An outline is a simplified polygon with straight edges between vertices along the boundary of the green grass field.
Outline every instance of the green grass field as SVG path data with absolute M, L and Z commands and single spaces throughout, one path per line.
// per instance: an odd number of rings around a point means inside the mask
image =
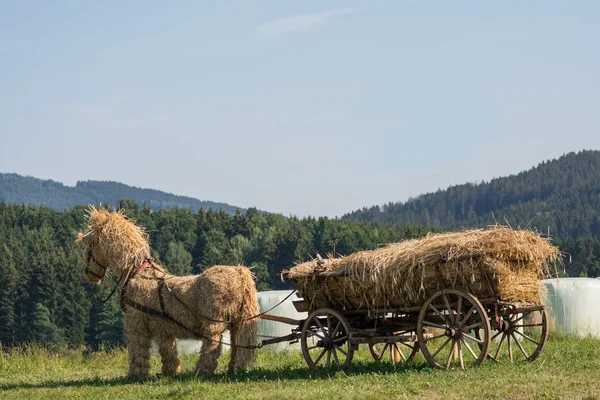
M 126 373 L 127 353 L 122 350 L 96 353 L 86 356 L 79 352 L 63 352 L 59 354 L 39 349 L 22 349 L 7 353 L 0 353 L 0 398 L 137 398 L 141 399 L 164 398 L 226 399 L 231 398 L 258 399 L 380 399 L 384 398 L 503 399 L 600 399 L 600 339 L 551 336 L 546 348 L 536 361 L 511 364 L 488 361 L 476 369 L 443 371 L 430 368 L 420 354 L 413 365 L 376 364 L 366 348 L 357 353 L 350 369 L 344 372 L 313 371 L 308 369 L 300 352 L 276 353 L 266 350 L 260 350 L 253 370 L 229 375 L 225 372 L 227 355 L 222 357 L 218 371 L 214 376 L 196 376 L 192 372 L 196 357 L 186 355 L 183 359 L 184 373 L 176 377 L 156 377 L 148 381 L 125 384 L 123 377 Z M 154 374 L 160 371 L 158 355 L 152 361 Z

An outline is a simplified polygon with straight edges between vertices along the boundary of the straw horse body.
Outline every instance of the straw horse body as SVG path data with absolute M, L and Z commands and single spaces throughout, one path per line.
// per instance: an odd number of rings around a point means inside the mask
M 245 368 L 253 361 L 257 319 L 251 319 L 259 312 L 254 279 L 247 267 L 215 266 L 198 275 L 181 277 L 173 276 L 151 259 L 146 233 L 121 213 L 91 208 L 86 234 L 79 234 L 78 241 L 83 245 L 86 264 L 84 276 L 90 282 L 99 284 L 110 267 L 121 285 L 121 306 L 124 311 L 125 328 L 127 332 L 129 359 L 128 379 L 148 377 L 150 368 L 150 350 L 152 338 L 156 341 L 162 361 L 162 374 L 180 373 L 181 368 L 175 344 L 175 338 L 199 339 L 203 342 L 196 368 L 198 373 L 214 373 L 221 350 L 221 339 L 224 331 L 229 328 L 232 347 L 229 371 L 239 368 Z

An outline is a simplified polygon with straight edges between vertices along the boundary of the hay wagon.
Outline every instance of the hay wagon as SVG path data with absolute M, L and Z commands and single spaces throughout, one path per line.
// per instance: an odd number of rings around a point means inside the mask
M 497 255 L 490 257 L 490 251 L 482 251 L 478 251 L 446 252 L 441 256 L 437 253 L 435 260 L 412 270 L 420 273 L 419 287 L 408 290 L 406 282 L 389 276 L 385 285 L 374 286 L 372 276 L 377 272 L 372 261 L 375 250 L 355 259 L 348 258 L 353 267 L 329 268 L 330 264 L 339 264 L 338 260 L 319 260 L 283 273 L 282 278 L 293 283 L 302 299 L 293 302 L 299 312 L 308 312 L 308 318 L 302 321 L 279 321 L 298 325 L 286 339 L 299 340 L 304 357 L 309 367 L 343 369 L 349 367 L 355 352 L 361 344 L 368 346 L 374 359 L 381 362 L 410 362 L 421 351 L 425 359 L 434 367 L 443 369 L 477 366 L 489 358 L 498 361 L 535 360 L 543 349 L 548 337 L 548 319 L 541 298 L 539 279 L 540 267 L 538 259 L 535 266 L 522 256 L 517 263 L 507 257 L 502 261 Z M 556 259 L 558 252 L 555 247 L 548 247 L 548 251 L 540 256 L 544 259 Z M 506 301 L 507 297 L 518 298 L 526 301 Z M 503 271 L 501 267 L 511 264 L 511 270 Z M 396 262 L 386 255 L 386 262 Z

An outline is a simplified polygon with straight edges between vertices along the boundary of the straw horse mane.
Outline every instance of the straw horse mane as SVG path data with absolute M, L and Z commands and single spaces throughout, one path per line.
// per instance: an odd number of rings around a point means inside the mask
M 77 242 L 83 247 L 85 266 L 84 275 L 87 281 L 99 284 L 106 274 L 113 274 L 119 282 L 121 300 L 128 340 L 129 358 L 128 378 L 133 379 L 150 376 L 150 346 L 153 339 L 157 342 L 162 360 L 162 373 L 169 374 L 180 372 L 181 368 L 175 344 L 177 338 L 199 339 L 203 342 L 196 370 L 201 373 L 213 373 L 221 352 L 221 337 L 226 329 L 230 330 L 232 350 L 229 370 L 248 367 L 254 358 L 257 319 L 250 318 L 259 313 L 254 278 L 248 268 L 241 266 L 215 266 L 198 275 L 181 277 L 171 275 L 151 258 L 147 234 L 123 213 L 90 207 L 87 216 L 86 232 L 78 234 Z

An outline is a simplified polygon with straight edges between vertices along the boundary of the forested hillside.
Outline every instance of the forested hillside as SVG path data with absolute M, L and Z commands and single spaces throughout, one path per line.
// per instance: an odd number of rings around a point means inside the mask
M 376 206 L 356 211 L 344 216 L 344 220 L 365 221 L 401 224 L 416 224 L 428 226 L 439 226 L 445 229 L 456 229 L 464 227 L 484 227 L 494 223 L 494 219 L 504 225 L 507 221 L 512 226 L 528 226 L 543 232 L 549 231 L 553 237 L 563 239 L 576 239 L 584 237 L 600 237 L 600 151 L 582 151 L 578 153 L 570 153 L 555 160 L 544 162 L 534 168 L 516 175 L 496 179 L 478 184 L 463 184 L 433 193 L 425 194 L 406 202 L 390 203 L 381 207 Z
M 53 208 L 57 210 L 64 210 L 78 205 L 97 204 L 117 205 L 119 200 L 125 198 L 130 198 L 141 204 L 146 204 L 152 210 L 179 208 L 184 208 L 196 211 L 201 208 L 218 210 L 222 209 L 227 212 L 233 214 L 238 208 L 227 204 L 200 200 L 193 198 L 166 193 L 158 190 L 137 188 L 116 182 L 94 181 L 78 181 L 75 187 L 66 186 L 61 183 L 50 180 L 43 180 L 31 177 L 24 177 L 17 174 L 10 174 L 0 173 L 0 201 L 4 201 L 9 204 L 20 204 L 44 206 Z
M 78 231 L 82 229 L 85 208 L 81 206 L 65 211 L 58 211 L 46 207 L 10 205 L 0 201 L 0 341 L 5 346 L 35 341 L 52 345 L 65 344 L 76 346 L 83 344 L 92 346 L 121 344 L 123 340 L 122 317 L 115 295 L 108 303 L 101 303 L 110 291 L 108 285 L 92 286 L 83 280 L 83 259 L 81 251 L 74 242 Z M 318 218 L 297 219 L 271 214 L 261 214 L 255 208 L 232 216 L 224 211 L 202 210 L 197 212 L 181 209 L 151 211 L 149 207 L 140 207 L 132 200 L 124 200 L 119 205 L 149 232 L 154 257 L 171 272 L 180 275 L 200 272 L 208 266 L 218 264 L 251 266 L 258 279 L 259 290 L 285 287 L 280 278 L 281 271 L 309 258 L 318 252 L 324 256 L 328 253 L 348 254 L 359 250 L 376 248 L 380 244 L 425 235 L 429 231 L 424 227 L 379 225 Z

